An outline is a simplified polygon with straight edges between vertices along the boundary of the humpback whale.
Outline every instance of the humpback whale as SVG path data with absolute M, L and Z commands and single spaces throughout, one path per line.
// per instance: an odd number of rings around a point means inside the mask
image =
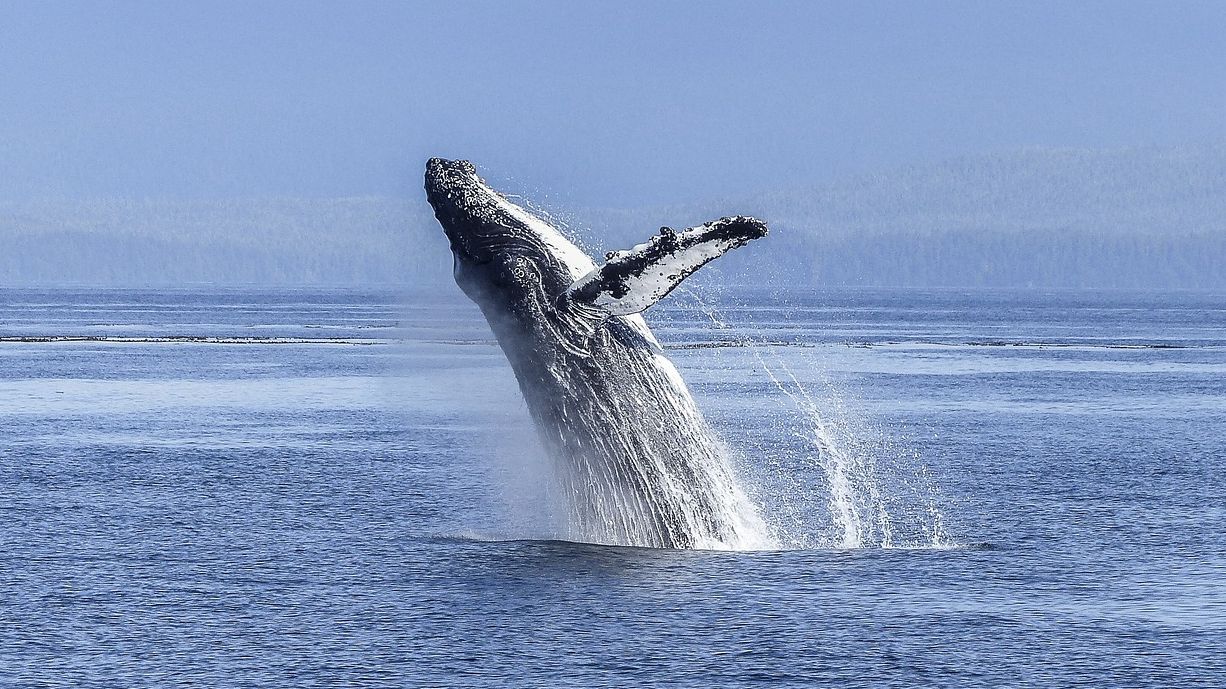
M 771 540 L 755 505 L 737 482 L 726 449 L 704 419 L 685 384 L 640 314 L 707 262 L 768 233 L 764 222 L 745 216 L 727 217 L 678 232 L 666 227 L 645 242 L 625 251 L 611 252 L 600 266 L 552 225 L 490 188 L 469 161 L 434 158 L 426 164 L 425 191 L 453 252 L 455 282 L 479 306 L 511 366 L 541 442 L 552 457 L 566 505 L 565 539 L 589 542 L 665 548 L 741 549 L 769 546 Z

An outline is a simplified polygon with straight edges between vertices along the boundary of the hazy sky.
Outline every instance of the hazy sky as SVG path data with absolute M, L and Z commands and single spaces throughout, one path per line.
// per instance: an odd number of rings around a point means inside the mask
M 498 180 L 557 201 L 616 206 L 699 199 L 811 182 L 852 171 L 971 152 L 1036 145 L 1105 147 L 1226 140 L 1226 3 L 951 3 L 447 2 L 7 2 L 0 0 L 0 200 L 41 197 L 419 194 L 422 162 L 431 155 L 471 158 Z

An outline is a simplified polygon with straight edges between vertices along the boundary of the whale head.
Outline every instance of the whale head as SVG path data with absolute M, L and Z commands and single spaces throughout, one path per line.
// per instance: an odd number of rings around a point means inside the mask
M 595 267 L 593 260 L 548 223 L 533 215 L 491 188 L 477 173 L 469 161 L 432 158 L 426 164 L 425 187 L 428 200 L 450 243 L 454 258 L 455 282 L 479 304 L 491 299 L 518 301 L 530 296 L 537 301 L 555 299 Z
M 552 226 L 492 189 L 468 161 L 433 158 L 426 164 L 425 187 L 428 200 L 449 241 L 453 254 L 454 278 L 459 287 L 481 309 L 514 366 L 532 361 L 545 352 L 563 350 L 579 352 L 596 325 L 590 314 L 572 304 L 568 295 L 573 285 L 596 268 L 593 260 Z

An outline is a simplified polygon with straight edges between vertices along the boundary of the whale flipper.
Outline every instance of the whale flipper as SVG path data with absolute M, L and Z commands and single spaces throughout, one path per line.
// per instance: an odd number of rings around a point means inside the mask
M 710 261 L 726 252 L 767 234 L 766 223 L 751 216 L 727 217 L 679 232 L 666 227 L 648 241 L 626 251 L 609 253 L 608 261 L 573 283 L 567 294 L 572 302 L 598 308 L 610 315 L 622 316 L 641 312 L 667 295 L 684 279 Z

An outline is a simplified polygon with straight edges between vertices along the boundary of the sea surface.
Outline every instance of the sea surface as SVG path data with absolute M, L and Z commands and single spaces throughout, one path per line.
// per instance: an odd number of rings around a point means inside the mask
M 475 308 L 454 291 L 420 295 L 348 290 L 40 290 L 0 289 L 0 686 L 9 687 L 1047 687 L 1224 687 L 1226 671 L 1226 295 L 1205 293 L 875 290 L 677 292 L 647 317 L 722 439 L 779 543 L 771 549 L 747 552 L 655 550 L 555 540 L 559 512 L 544 488 L 551 478 L 507 365 Z

